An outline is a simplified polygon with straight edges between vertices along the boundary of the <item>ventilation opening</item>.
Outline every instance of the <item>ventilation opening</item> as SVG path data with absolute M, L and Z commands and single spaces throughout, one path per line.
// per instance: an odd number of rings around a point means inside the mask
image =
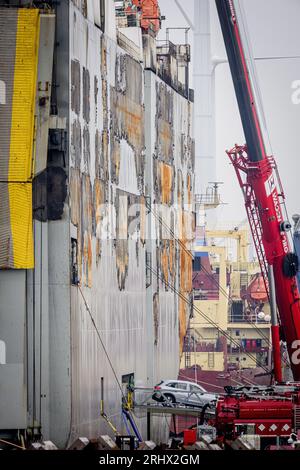
M 105 32 L 105 0 L 100 0 L 100 27 L 103 32 Z
M 79 281 L 78 276 L 78 263 L 77 259 L 78 251 L 78 247 L 77 240 L 73 238 L 71 238 L 71 281 L 72 285 L 78 285 Z

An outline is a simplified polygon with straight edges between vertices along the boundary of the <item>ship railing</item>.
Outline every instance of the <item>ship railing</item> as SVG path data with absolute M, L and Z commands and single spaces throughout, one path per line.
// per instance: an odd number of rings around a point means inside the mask
M 258 314 L 255 313 L 247 315 L 243 315 L 229 314 L 228 318 L 228 322 L 231 323 L 251 323 L 259 325 L 261 324 L 264 325 L 270 325 L 270 320 L 266 320 L 262 318 L 259 318 Z
M 117 41 L 119 46 L 126 51 L 134 58 L 138 61 L 140 62 L 142 59 L 140 50 L 133 41 L 131 41 L 128 37 L 118 30 L 117 33 Z
M 117 26 L 120 28 L 127 27 L 139 27 L 140 25 L 140 21 L 141 15 L 139 11 L 129 10 L 125 10 L 124 8 L 120 8 L 116 7 L 115 9 Z
M 206 300 L 208 301 L 213 300 L 219 300 L 219 292 L 216 290 L 200 290 L 194 289 L 194 300 Z

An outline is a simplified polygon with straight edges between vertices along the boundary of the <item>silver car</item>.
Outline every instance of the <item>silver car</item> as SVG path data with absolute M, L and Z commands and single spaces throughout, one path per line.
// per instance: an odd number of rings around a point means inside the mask
M 207 404 L 214 406 L 216 403 L 218 396 L 208 392 L 201 386 L 195 383 L 187 381 L 175 380 L 163 380 L 154 387 L 154 393 L 151 398 L 156 401 L 168 404 L 180 404 L 199 407 L 202 407 Z

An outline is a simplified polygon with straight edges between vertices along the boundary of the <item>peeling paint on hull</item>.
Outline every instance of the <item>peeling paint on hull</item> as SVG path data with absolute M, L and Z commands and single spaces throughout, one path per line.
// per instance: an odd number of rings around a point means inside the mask
M 190 236 L 189 231 L 191 207 L 186 207 L 193 199 L 192 109 L 189 102 L 168 86 L 152 72 L 145 71 L 142 65 L 118 46 L 111 33 L 104 34 L 88 19 L 89 11 L 80 1 L 70 5 L 69 17 L 71 34 L 70 45 L 70 76 L 69 91 L 70 101 L 68 190 L 63 223 L 69 223 L 71 272 L 77 271 L 76 281 L 70 288 L 70 300 L 71 350 L 70 354 L 71 414 L 70 442 L 81 435 L 91 437 L 111 431 L 99 415 L 100 383 L 104 380 L 104 408 L 120 432 L 125 432 L 121 414 L 121 392 L 90 319 L 76 282 L 80 287 L 89 306 L 120 383 L 123 376 L 133 373 L 136 386 L 154 385 L 167 375 L 177 377 L 181 350 L 191 308 L 174 293 L 174 288 L 191 300 L 191 258 L 157 218 L 153 216 L 154 203 L 161 205 L 166 213 L 172 231 L 180 227 L 180 240 L 189 249 Z M 147 287 L 147 271 L 146 260 L 149 249 L 148 230 L 149 214 L 152 219 L 155 236 L 151 250 L 153 271 L 151 284 Z M 153 419 L 153 438 L 166 440 L 168 433 L 168 423 Z M 153 78 L 150 93 L 154 94 L 153 109 L 147 109 L 145 79 L 150 72 Z M 139 417 L 137 423 L 142 434 L 146 435 L 146 418 Z M 178 225 L 172 210 L 172 204 L 178 204 L 180 217 Z M 153 114 L 151 126 L 147 127 L 146 120 L 147 111 Z

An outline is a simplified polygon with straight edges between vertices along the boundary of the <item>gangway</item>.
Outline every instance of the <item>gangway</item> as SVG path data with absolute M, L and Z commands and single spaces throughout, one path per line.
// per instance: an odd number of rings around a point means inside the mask
M 171 403 L 167 400 L 164 402 L 156 402 L 151 398 L 154 392 L 153 388 L 136 387 L 134 390 L 136 397 L 136 392 L 140 392 L 144 397 L 139 403 L 135 398 L 133 405 L 133 412 L 145 412 L 147 415 L 147 440 L 151 440 L 151 419 L 152 415 L 160 416 L 158 415 L 170 415 L 175 423 L 175 417 L 178 416 L 189 417 L 187 416 L 198 418 L 201 425 L 206 420 L 215 418 L 215 406 L 210 404 L 200 405 L 199 406 L 195 404 L 191 405 L 175 403 Z

